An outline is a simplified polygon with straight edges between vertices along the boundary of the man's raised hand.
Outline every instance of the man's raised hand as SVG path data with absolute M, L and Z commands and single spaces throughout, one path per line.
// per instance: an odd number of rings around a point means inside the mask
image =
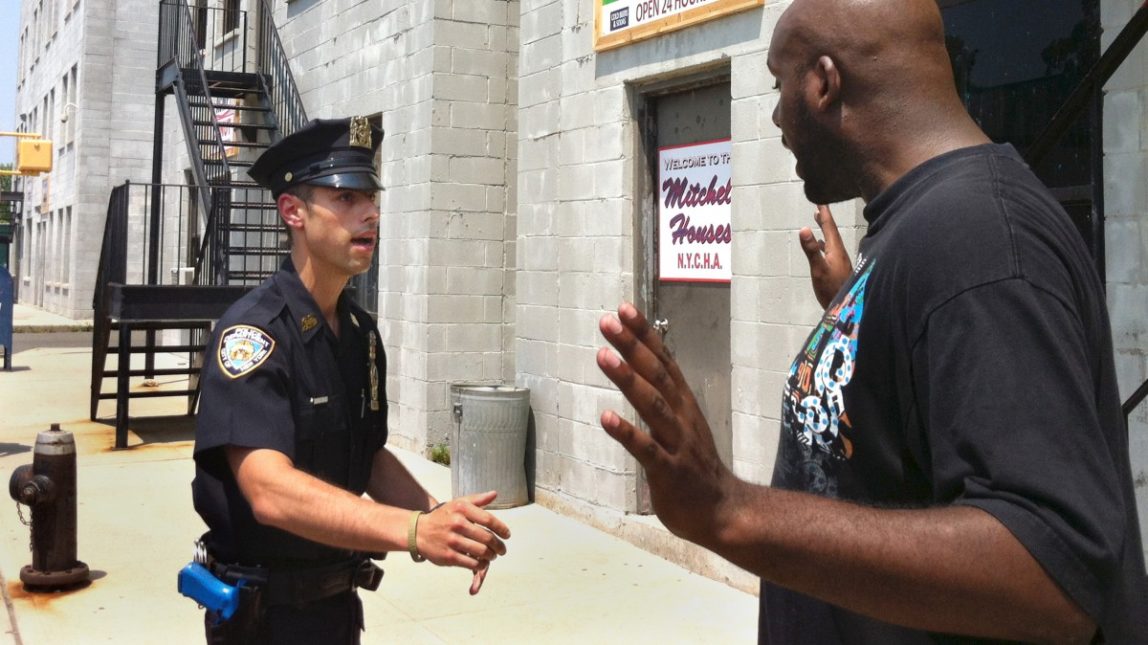
M 823 240 L 818 240 L 810 227 L 803 227 L 799 232 L 800 245 L 809 263 L 811 280 L 815 295 L 822 308 L 826 308 L 851 275 L 852 265 L 849 255 L 845 248 L 834 219 L 828 206 L 818 205 L 814 217 L 821 230 Z
M 704 546 L 712 542 L 734 477 L 719 458 L 710 429 L 679 367 L 643 314 L 631 304 L 623 303 L 615 315 L 602 316 L 599 325 L 601 333 L 618 352 L 602 347 L 597 354 L 597 363 L 605 375 L 615 383 L 649 428 L 648 435 L 612 410 L 603 411 L 600 421 L 606 432 L 630 452 L 646 471 L 655 513 L 674 534 Z

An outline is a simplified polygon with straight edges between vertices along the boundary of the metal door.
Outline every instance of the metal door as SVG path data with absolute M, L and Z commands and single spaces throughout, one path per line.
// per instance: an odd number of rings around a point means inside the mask
M 730 287 L 728 282 L 666 282 L 658 274 L 658 234 L 645 235 L 646 244 L 653 247 L 652 270 L 647 271 L 648 315 L 662 328 L 665 342 L 677 360 L 708 420 L 723 462 L 732 465 L 730 317 Z M 720 83 L 647 98 L 647 142 L 647 150 L 656 157 L 659 149 L 730 138 L 730 84 L 726 78 Z M 647 231 L 656 230 L 659 209 L 646 209 Z M 652 175 L 650 199 L 657 203 L 659 192 L 656 170 Z

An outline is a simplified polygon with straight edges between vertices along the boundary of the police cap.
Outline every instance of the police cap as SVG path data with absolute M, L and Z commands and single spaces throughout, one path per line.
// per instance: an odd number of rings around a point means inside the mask
M 292 186 L 306 184 L 366 191 L 381 189 L 374 163 L 374 154 L 383 139 L 383 131 L 377 127 L 370 125 L 365 117 L 357 116 L 343 119 L 315 119 L 267 148 L 249 169 L 248 174 L 259 184 L 268 189 L 277 197 Z

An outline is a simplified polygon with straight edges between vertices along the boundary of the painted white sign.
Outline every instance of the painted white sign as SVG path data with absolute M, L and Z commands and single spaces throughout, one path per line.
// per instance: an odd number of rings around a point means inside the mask
M 725 139 L 659 149 L 658 253 L 659 280 L 669 282 L 729 282 L 731 278 L 732 231 L 731 226 L 731 140 Z

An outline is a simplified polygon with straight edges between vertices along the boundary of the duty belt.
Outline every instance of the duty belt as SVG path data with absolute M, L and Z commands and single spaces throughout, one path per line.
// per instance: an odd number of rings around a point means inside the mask
M 276 568 L 254 567 L 223 563 L 210 559 L 208 564 L 210 571 L 222 581 L 234 584 L 241 580 L 256 587 L 261 593 L 262 601 L 266 606 L 310 603 L 358 588 L 363 588 L 372 591 L 376 590 L 383 576 L 383 570 L 367 558 L 344 561 L 325 566 L 302 568 Z

